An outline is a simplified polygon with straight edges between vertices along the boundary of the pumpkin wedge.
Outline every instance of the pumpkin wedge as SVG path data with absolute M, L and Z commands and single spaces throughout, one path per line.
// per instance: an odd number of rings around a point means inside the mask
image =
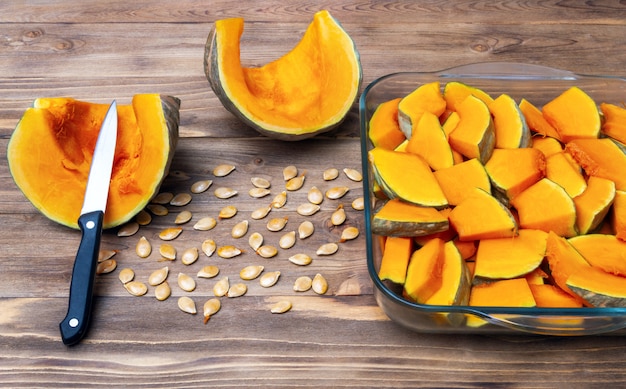
M 552 155 L 546 159 L 546 177 L 561 186 L 567 192 L 570 197 L 576 197 L 583 193 L 587 187 L 587 182 L 579 167 L 574 165 L 568 158 L 566 153 L 560 152 Z
M 563 147 L 561 143 L 556 139 L 551 137 L 546 137 L 536 136 L 532 138 L 532 142 L 531 147 L 540 150 L 544 155 L 547 158 L 556 153 L 563 151 Z
M 474 286 L 471 291 L 469 301 L 469 306 L 482 307 L 494 306 L 509 307 L 535 307 L 536 305 L 532 292 L 525 278 L 516 278 L 512 279 L 489 282 Z M 467 315 L 467 325 L 470 327 L 479 327 L 488 323 L 484 319 L 471 315 Z
M 576 139 L 566 144 L 565 151 L 573 156 L 574 160 L 579 163 L 588 175 L 595 176 L 608 179 L 616 183 L 616 190 L 626 190 L 626 174 L 623 173 L 626 169 L 626 155 L 612 139 L 607 138 L 601 139 Z
M 449 226 L 448 218 L 435 208 L 431 207 L 423 207 L 412 204 L 397 199 L 393 199 L 385 202 L 374 214 L 371 227 L 374 234 L 386 236 L 402 236 L 409 237 L 428 235 L 448 230 Z
M 417 303 L 423 304 L 431 298 L 435 292 L 441 288 L 442 284 L 442 276 L 444 261 L 444 246 L 445 242 L 440 239 L 436 238 L 429 241 L 423 246 L 413 252 L 411 256 L 407 271 L 406 280 L 404 284 L 404 294 Z
M 601 118 L 595 101 L 581 89 L 577 87 L 571 87 L 555 98 L 544 105 L 542 109 L 543 116 L 557 131 L 562 142 L 566 143 L 574 139 L 583 138 L 598 138 L 601 126 Z
M 572 246 L 568 240 L 550 231 L 547 238 L 546 245 L 546 256 L 549 265 L 550 271 L 556 285 L 585 305 L 590 305 L 582 297 L 570 289 L 567 284 L 567 280 L 571 274 L 580 271 L 587 271 L 591 266 L 579 252 Z
M 82 204 L 93 151 L 102 121 L 108 108 L 108 104 L 98 104 L 67 98 L 39 98 L 34 101 L 33 107 L 26 110 L 13 133 L 8 146 L 7 157 L 11 173 L 17 185 L 32 204 L 50 219 L 72 228 L 78 228 L 77 222 Z M 104 218 L 104 228 L 111 228 L 125 223 L 143 209 L 157 192 L 170 167 L 178 138 L 180 100 L 174 97 L 155 94 L 140 94 L 134 96 L 130 105 L 118 105 L 118 135 L 108 199 L 107 211 Z
M 449 135 L 449 141 L 454 149 L 469 159 L 474 158 L 478 158 L 483 164 L 490 158 L 495 146 L 495 132 L 492 117 L 486 104 L 482 101 L 473 95 L 470 95 L 457 106 L 457 110 L 460 120 L 457 126 Z
M 597 228 L 607 215 L 615 197 L 615 185 L 613 181 L 597 177 L 592 176 L 588 179 L 587 189 L 581 194 L 573 199 L 576 208 L 577 220 L 577 227 L 580 234 L 585 234 Z
M 484 166 L 475 158 L 454 165 L 448 168 L 438 170 L 433 173 L 439 184 L 450 205 L 458 205 L 467 197 L 471 194 L 473 188 L 479 188 L 487 192 L 491 192 L 491 184 Z
M 546 168 L 546 159 L 542 152 L 533 148 L 512 148 L 510 149 L 495 149 L 489 161 L 485 164 L 485 168 L 488 174 L 494 189 L 495 195 L 507 206 L 510 200 L 541 179 L 545 176 Z
M 316 13 L 301 39 L 294 48 L 279 59 L 259 67 L 244 67 L 241 62 L 240 41 L 245 23 L 242 18 L 217 19 L 209 34 L 205 48 L 204 65 L 205 74 L 213 90 L 225 108 L 245 123 L 265 135 L 284 140 L 300 140 L 331 130 L 341 123 L 357 98 L 362 78 L 362 71 L 358 52 L 352 39 L 328 11 L 323 10 Z
M 406 138 L 400 129 L 398 121 L 398 105 L 401 98 L 396 99 L 384 102 L 379 105 L 373 113 L 369 123 L 368 136 L 374 147 L 378 146 L 383 148 L 392 150 L 397 148 Z
M 530 130 L 545 137 L 549 137 L 556 140 L 560 140 L 558 132 L 545 118 L 541 110 L 527 100 L 522 98 L 519 104 L 519 108 L 523 115 Z
M 467 305 L 469 299 L 470 287 L 470 280 L 468 271 L 465 262 L 462 258 L 455 245 L 451 242 L 446 242 L 443 246 L 443 264 L 441 270 L 441 286 L 426 300 L 426 304 L 433 305 Z
M 600 107 L 604 120 L 602 124 L 601 131 L 606 135 L 626 145 L 626 108 L 615 105 L 601 102 Z
M 502 94 L 487 106 L 493 116 L 495 135 L 496 140 L 495 145 L 496 148 L 525 148 L 530 146 L 531 140 L 531 134 L 524 116 L 519 107 L 513 98 L 507 94 Z
M 413 244 L 411 238 L 407 237 L 387 237 L 385 241 L 381 263 L 379 270 L 378 275 L 381 280 L 388 280 L 394 283 L 401 284 L 405 282 L 408 265 L 413 249 Z
M 588 234 L 574 237 L 569 239 L 569 243 L 584 257 L 587 262 L 593 266 L 601 269 L 606 272 L 621 276 L 626 276 L 626 243 L 618 239 L 613 235 L 597 234 Z
M 442 169 L 450 167 L 454 165 L 454 159 L 451 147 L 441 126 L 438 117 L 430 112 L 424 112 L 415 127 L 413 128 L 411 136 L 407 145 L 406 151 L 421 156 L 429 165 L 434 170 Z
M 400 128 L 405 135 L 407 139 L 411 138 L 412 131 L 419 121 L 424 112 L 429 112 L 438 117 L 444 113 L 446 107 L 446 103 L 441 93 L 439 81 L 430 83 L 423 84 L 401 99 L 398 109 L 400 114 L 398 116 Z
M 626 277 L 622 277 L 611 274 L 594 267 L 583 271 L 573 273 L 567 280 L 567 285 L 576 293 L 595 307 L 626 307 Z
M 447 105 L 447 109 L 451 111 L 455 111 L 458 109 L 458 105 L 462 103 L 469 95 L 473 95 L 488 105 L 493 102 L 493 98 L 487 93 L 480 89 L 458 81 L 450 81 L 444 86 L 443 95 Z
M 578 308 L 584 306 L 581 302 L 558 287 L 550 284 L 529 284 L 529 286 L 533 295 L 537 307 L 550 308 Z
M 623 241 L 626 241 L 626 191 L 616 191 L 613 203 L 611 210 L 611 218 L 610 220 L 613 233 L 615 234 L 617 238 Z

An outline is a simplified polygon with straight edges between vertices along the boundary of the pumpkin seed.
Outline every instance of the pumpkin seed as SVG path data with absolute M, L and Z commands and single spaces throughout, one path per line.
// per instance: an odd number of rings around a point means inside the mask
M 98 262 L 102 262 L 106 260 L 110 259 L 117 254 L 118 250 L 99 250 L 98 257 Z
M 276 232 L 282 230 L 285 226 L 287 224 L 288 218 L 286 217 L 277 217 L 279 218 L 274 218 L 268 221 L 267 225 L 267 229 L 270 231 Z
M 309 190 L 307 196 L 308 201 L 313 204 L 317 204 L 318 205 L 322 203 L 324 196 L 321 190 L 315 186 L 312 186 Z
M 197 274 L 197 277 L 202 278 L 213 278 L 219 274 L 219 269 L 217 266 L 213 265 L 207 265 L 200 269 Z
M 289 257 L 289 261 L 295 264 L 300 266 L 304 266 L 308 265 L 312 262 L 312 258 L 308 255 L 303 253 L 299 253 Z
M 290 179 L 286 182 L 285 187 L 288 191 L 294 191 L 298 190 L 303 186 L 305 179 L 305 173 L 304 173 L 299 176 L 295 177 L 294 177 Z
M 151 216 L 147 211 L 143 210 L 141 210 L 135 217 L 135 221 L 141 226 L 143 226 L 148 225 L 151 221 L 152 217 Z
M 136 254 L 141 258 L 146 258 L 151 254 L 152 248 L 150 242 L 144 237 L 146 236 L 142 236 L 139 240 L 136 246 Z
M 232 298 L 243 296 L 247 291 L 247 285 L 243 283 L 239 283 L 232 285 L 229 289 L 226 295 L 227 297 Z
M 134 271 L 129 268 L 125 268 L 120 271 L 120 272 L 118 276 L 119 280 L 124 284 L 130 282 L 134 279 L 135 275 Z
M 346 186 L 337 186 L 327 190 L 325 194 L 328 199 L 334 200 L 342 198 L 349 190 L 350 189 Z
M 271 192 L 269 189 L 265 188 L 256 188 L 256 187 L 249 190 L 249 195 L 254 198 L 261 198 L 266 196 L 270 194 Z
M 298 228 L 298 234 L 300 239 L 304 239 L 312 235 L 314 231 L 314 227 L 313 223 L 307 220 L 301 223 Z
M 334 226 L 338 226 L 344 223 L 346 219 L 346 214 L 342 204 L 340 204 L 338 208 L 332 213 L 331 218 L 331 222 Z
M 277 248 L 273 246 L 269 245 L 263 245 L 258 248 L 255 252 L 260 256 L 264 258 L 270 258 L 276 256 L 278 252 Z
M 237 214 L 238 210 L 235 206 L 229 205 L 230 206 L 226 206 L 221 209 L 218 215 L 218 219 L 228 219 L 233 217 Z
M 214 176 L 219 177 L 223 177 L 229 174 L 236 169 L 234 165 L 226 164 L 220 164 L 213 169 L 213 172 Z
M 364 210 L 364 199 L 363 197 L 359 197 L 355 199 L 354 199 L 351 204 L 352 208 L 358 211 L 360 211 Z
M 196 247 L 192 247 L 187 249 L 182 253 L 181 258 L 181 262 L 185 265 L 190 265 L 194 263 L 195 263 L 199 256 L 199 253 L 197 248 Z
M 262 188 L 266 189 L 270 188 L 271 184 L 270 184 L 269 180 L 266 179 L 261 177 L 252 177 L 251 180 L 252 185 L 258 188 Z
M 131 281 L 125 284 L 124 285 L 125 288 L 131 295 L 136 296 L 141 296 L 146 294 L 148 289 L 148 288 L 143 282 L 137 281 Z
M 271 203 L 269 206 L 259 208 L 252 212 L 251 217 L 252 219 L 257 220 L 262 219 L 269 214 L 269 213 L 273 207 Z
M 174 194 L 169 192 L 161 192 L 156 195 L 150 202 L 154 204 L 158 204 L 165 205 L 169 203 L 174 197 Z
M 270 309 L 271 313 L 276 314 L 280 314 L 285 313 L 291 309 L 293 304 L 289 301 L 285 300 L 281 300 L 274 304 Z
M 314 214 L 320 210 L 322 208 L 318 205 L 307 202 L 302 204 L 297 207 L 296 212 L 299 214 L 303 216 L 310 216 Z
M 190 221 L 192 217 L 192 213 L 190 211 L 184 210 L 179 213 L 175 218 L 175 219 L 174 223 L 178 225 L 183 224 L 184 224 Z
M 169 213 L 168 209 L 164 206 L 160 204 L 148 204 L 146 207 L 153 215 L 158 216 L 165 216 Z
M 301 276 L 296 279 L 293 286 L 293 290 L 297 292 L 305 292 L 311 289 L 312 284 L 312 280 L 310 277 L 306 276 Z
M 210 257 L 216 250 L 216 243 L 211 239 L 207 239 L 205 240 L 204 240 L 201 246 L 202 250 L 207 257 Z
M 359 182 L 363 179 L 362 175 L 358 170 L 350 168 L 344 168 L 343 171 L 348 178 L 353 181 Z
M 322 245 L 317 249 L 316 254 L 322 256 L 331 255 L 337 252 L 338 250 L 338 245 L 335 243 L 327 243 Z
M 221 257 L 227 259 L 232 258 L 241 254 L 242 254 L 242 251 L 236 247 L 232 245 L 225 245 L 227 246 L 222 246 L 217 249 L 217 255 Z
M 294 246 L 294 245 L 296 241 L 296 232 L 294 231 L 290 231 L 281 236 L 279 240 L 279 246 L 283 249 L 288 249 Z
M 110 273 L 115 270 L 117 266 L 117 262 L 113 259 L 107 259 L 97 264 L 96 273 L 97 274 L 106 274 Z
M 196 230 L 203 231 L 207 231 L 212 229 L 216 226 L 217 222 L 213 217 L 204 217 L 199 220 L 194 224 L 193 228 Z
M 180 206 L 184 206 L 190 203 L 192 199 L 192 196 L 188 193 L 180 193 L 175 195 L 173 199 L 169 202 L 170 205 L 180 207 Z
M 280 275 L 280 271 L 273 271 L 271 272 L 267 272 L 262 275 L 259 281 L 260 285 L 263 287 L 268 288 L 274 285 L 278 282 Z
M 121 226 L 117 233 L 118 238 L 119 237 L 126 237 L 131 236 L 138 232 L 139 228 L 139 223 L 135 221 L 130 221 L 132 222 L 128 222 Z
M 298 172 L 298 170 L 296 166 L 291 165 L 286 167 L 283 170 L 283 177 L 285 181 L 287 181 L 297 176 Z
M 317 273 L 314 277 L 312 281 L 312 288 L 314 292 L 321 295 L 326 293 L 328 289 L 328 284 L 325 278 L 319 273 Z
M 323 171 L 323 179 L 326 181 L 330 181 L 335 179 L 338 177 L 339 173 L 338 169 L 334 168 L 329 168 Z
M 243 237 L 248 231 L 248 228 L 249 224 L 248 220 L 243 220 L 234 225 L 231 231 L 231 236 L 236 239 Z
M 156 286 L 161 284 L 162 283 L 166 280 L 169 273 L 169 269 L 166 265 L 166 267 L 161 268 L 151 273 L 148 279 L 148 284 L 152 286 Z
M 359 231 L 357 227 L 350 226 L 350 227 L 345 228 L 342 232 L 340 239 L 340 242 L 344 243 L 343 242 L 357 238 L 359 234 Z
M 286 204 L 287 198 L 287 193 L 286 191 L 282 191 L 282 192 L 276 195 L 271 203 L 274 208 L 281 208 Z
M 175 239 L 182 233 L 183 229 L 180 227 L 169 227 L 171 228 L 166 228 L 159 233 L 159 238 L 165 241 L 170 241 Z
M 155 296 L 157 300 L 162 301 L 163 301 L 170 297 L 171 293 L 171 288 L 168 282 L 166 281 L 165 281 L 158 285 L 157 285 L 154 291 Z
M 178 286 L 183 290 L 187 292 L 192 292 L 196 287 L 196 283 L 194 279 L 190 276 L 184 273 L 179 273 L 177 279 Z
M 197 181 L 191 185 L 191 189 L 190 187 L 191 192 L 196 194 L 205 192 L 212 184 L 212 180 L 199 180 L 201 181 Z
M 181 296 L 178 300 L 178 305 L 179 309 L 186 313 L 192 314 L 193 315 L 197 313 L 195 302 L 189 297 L 187 296 Z
M 214 286 L 213 288 L 213 292 L 216 297 L 221 297 L 226 295 L 227 294 L 230 287 L 229 281 L 228 277 L 224 277 L 218 281 Z
M 221 308 L 221 303 L 219 299 L 217 298 L 211 298 L 204 303 L 203 308 L 204 324 L 205 324 L 209 321 L 210 317 L 217 313 Z
M 170 244 L 166 243 L 160 245 L 159 250 L 160 255 L 164 258 L 172 261 L 176 259 L 177 251 L 175 247 Z
M 252 280 L 256 278 L 263 272 L 264 268 L 264 266 L 260 265 L 250 265 L 245 267 L 241 270 L 239 274 L 241 279 L 244 280 Z
M 262 246 L 264 240 L 263 236 L 259 233 L 255 232 L 249 236 L 248 242 L 251 248 L 255 251 L 260 247 Z
M 214 193 L 215 196 L 220 199 L 227 199 L 232 197 L 238 194 L 238 191 L 232 188 L 226 187 L 220 187 L 215 190 Z

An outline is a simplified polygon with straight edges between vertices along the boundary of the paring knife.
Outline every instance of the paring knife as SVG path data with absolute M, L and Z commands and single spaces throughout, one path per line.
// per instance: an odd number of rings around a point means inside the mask
M 83 204 L 78 222 L 82 234 L 80 243 L 75 259 L 70 287 L 69 304 L 66 318 L 59 324 L 62 339 L 64 344 L 71 345 L 78 343 L 86 333 L 91 313 L 94 284 L 104 217 L 108 195 L 117 138 L 117 103 L 113 101 L 102 123 L 94 151 L 87 182 Z

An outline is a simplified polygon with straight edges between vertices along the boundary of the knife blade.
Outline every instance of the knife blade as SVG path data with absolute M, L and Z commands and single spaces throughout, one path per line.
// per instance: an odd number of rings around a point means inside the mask
M 77 344 L 84 336 L 88 327 L 90 318 L 93 298 L 93 290 L 104 217 L 107 201 L 117 138 L 117 106 L 114 100 L 110 106 L 101 126 L 91 162 L 83 203 L 78 222 L 81 233 L 81 239 L 75 259 L 72 274 L 67 315 L 59 325 L 63 343 L 67 345 Z

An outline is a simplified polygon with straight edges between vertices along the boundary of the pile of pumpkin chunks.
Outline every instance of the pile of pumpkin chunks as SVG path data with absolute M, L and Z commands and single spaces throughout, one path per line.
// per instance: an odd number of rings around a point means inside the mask
M 372 188 L 376 201 L 372 219 L 372 231 L 381 241 L 382 258 L 378 273 L 381 280 L 402 286 L 403 297 L 421 304 L 520 307 L 626 307 L 626 153 L 626 108 L 603 102 L 599 105 L 579 87 L 570 87 L 540 108 L 523 98 L 518 102 L 505 93 L 494 98 L 480 89 L 455 81 L 441 85 L 438 81 L 421 85 L 408 95 L 380 103 L 369 121 L 368 137 L 372 145 L 368 155 L 374 178 Z M 480 326 L 485 321 L 468 318 L 467 325 Z

